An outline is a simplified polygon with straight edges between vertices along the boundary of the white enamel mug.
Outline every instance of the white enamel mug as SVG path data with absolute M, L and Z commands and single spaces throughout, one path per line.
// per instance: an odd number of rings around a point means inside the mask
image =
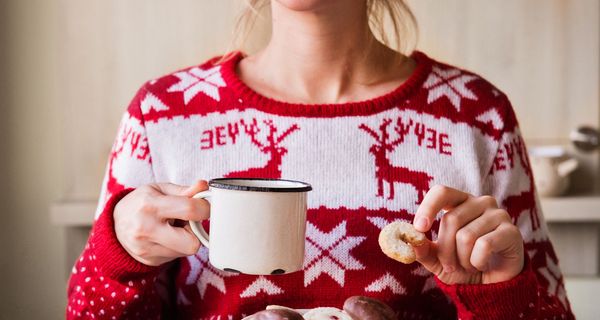
M 210 237 L 200 222 L 189 221 L 191 228 L 203 245 L 209 248 L 209 260 L 213 266 L 222 270 L 257 275 L 284 274 L 301 270 L 303 266 L 306 224 L 307 194 L 312 188 L 309 184 L 297 181 L 277 179 L 227 178 L 209 180 L 209 190 L 196 194 L 193 198 L 204 198 L 210 201 Z

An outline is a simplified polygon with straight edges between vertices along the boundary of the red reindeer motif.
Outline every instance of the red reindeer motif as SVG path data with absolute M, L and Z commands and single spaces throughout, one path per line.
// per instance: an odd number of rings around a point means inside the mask
M 269 130 L 265 144 L 258 140 L 257 135 L 261 130 L 255 118 L 248 124 L 241 120 L 242 127 L 251 140 L 252 144 L 259 148 L 261 152 L 269 155 L 270 159 L 264 166 L 251 168 L 246 170 L 231 172 L 224 177 L 233 178 L 281 178 L 281 166 L 283 156 L 287 153 L 287 149 L 279 145 L 292 133 L 300 129 L 297 123 L 288 128 L 281 134 L 277 135 L 278 128 L 274 124 L 272 120 L 264 120 L 263 122 Z
M 381 135 L 378 134 L 372 129 L 365 124 L 362 124 L 358 127 L 363 130 L 375 139 L 376 143 L 370 147 L 369 152 L 375 157 L 376 176 L 378 183 L 378 197 L 384 197 L 384 181 L 389 184 L 390 193 L 388 199 L 395 199 L 394 182 L 410 184 L 416 189 L 418 196 L 417 204 L 421 203 L 430 186 L 430 182 L 433 178 L 425 172 L 416 171 L 403 167 L 397 167 L 391 164 L 387 156 L 388 152 L 392 152 L 396 146 L 404 142 L 404 138 L 413 122 L 411 121 L 406 125 L 402 124 L 402 119 L 398 118 L 397 124 L 394 129 L 399 134 L 399 138 L 392 141 L 388 141 L 390 137 L 387 131 L 388 126 L 392 123 L 392 120 L 385 118 L 379 127 Z
M 524 211 L 529 211 L 532 225 L 532 230 L 535 230 L 540 227 L 540 224 L 534 190 L 534 182 L 530 164 L 522 138 L 519 137 L 513 141 L 514 148 L 516 150 L 520 163 L 528 177 L 529 181 L 529 190 L 521 192 L 517 195 L 513 195 L 506 198 L 502 203 L 510 215 L 514 220 L 516 222 L 520 213 Z

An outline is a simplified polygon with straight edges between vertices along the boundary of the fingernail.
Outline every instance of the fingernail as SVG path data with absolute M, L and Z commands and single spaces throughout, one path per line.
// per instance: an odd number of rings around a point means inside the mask
M 444 266 L 444 271 L 448 272 L 450 273 L 455 271 L 455 267 L 451 265 L 446 265 L 448 266 Z
M 426 230 L 426 229 L 428 225 L 428 219 L 423 217 L 419 217 L 418 219 L 417 217 L 414 223 L 415 228 L 422 231 Z

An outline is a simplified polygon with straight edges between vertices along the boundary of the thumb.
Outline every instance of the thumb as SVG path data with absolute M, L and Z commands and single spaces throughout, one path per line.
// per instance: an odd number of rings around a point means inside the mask
M 176 196 L 181 196 L 190 197 L 199 192 L 208 189 L 207 181 L 201 180 L 190 186 L 185 186 L 169 183 L 161 183 L 155 184 L 156 189 L 165 195 Z
M 416 256 L 416 260 L 424 267 L 429 271 L 436 275 L 440 273 L 443 269 L 442 265 L 439 260 L 437 254 L 437 247 L 436 243 L 432 242 L 427 238 L 422 245 L 418 246 L 413 246 Z

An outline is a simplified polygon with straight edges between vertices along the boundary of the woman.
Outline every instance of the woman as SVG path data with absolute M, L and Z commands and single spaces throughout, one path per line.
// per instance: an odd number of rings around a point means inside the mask
M 434 61 L 419 51 L 407 57 L 378 41 L 368 26 L 377 6 L 392 9 L 393 17 L 405 22 L 411 15 L 402 2 L 390 0 L 271 0 L 273 32 L 267 47 L 250 56 L 236 53 L 150 81 L 141 88 L 126 111 L 110 160 L 94 229 L 70 279 L 68 318 L 161 318 L 161 314 L 186 319 L 239 319 L 275 304 L 296 308 L 339 307 L 351 296 L 370 296 L 369 304 L 381 306 L 371 317 L 389 319 L 389 307 L 398 318 L 432 319 L 459 318 L 464 319 L 573 318 L 565 295 L 562 277 L 536 201 L 530 167 L 514 114 L 506 96 L 477 75 Z M 209 265 L 207 252 L 181 220 L 206 220 L 209 216 L 209 203 L 189 197 L 207 188 L 205 181 L 196 179 L 222 176 L 254 176 L 305 180 L 315 187 L 309 200 L 305 270 L 287 275 L 259 277 L 222 272 Z M 432 240 L 415 249 L 418 263 L 402 265 L 382 255 L 376 239 L 381 227 L 394 220 L 407 220 Z M 262 311 L 253 318 L 292 319 L 298 315 Z

